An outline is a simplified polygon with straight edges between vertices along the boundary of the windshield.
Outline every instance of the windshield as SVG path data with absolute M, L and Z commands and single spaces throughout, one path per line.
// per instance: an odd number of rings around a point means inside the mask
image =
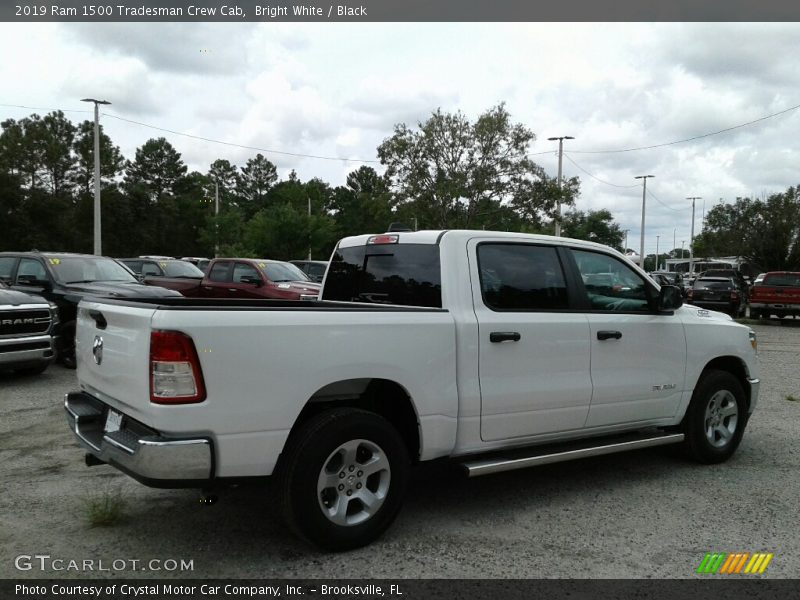
M 127 269 L 111 259 L 103 257 L 75 256 L 68 257 L 48 257 L 48 262 L 55 279 L 60 283 L 69 283 L 103 281 L 137 282 L 136 278 Z
M 191 263 L 184 261 L 169 261 L 159 263 L 167 277 L 181 277 L 202 278 L 204 274 L 201 270 Z
M 289 263 L 273 262 L 269 263 L 263 263 L 259 265 L 270 281 L 275 282 L 300 281 L 310 281 L 308 277 L 297 267 Z

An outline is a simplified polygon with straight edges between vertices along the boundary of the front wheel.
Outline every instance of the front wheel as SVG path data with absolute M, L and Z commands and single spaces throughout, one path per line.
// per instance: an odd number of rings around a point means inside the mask
M 358 409 L 342 408 L 324 412 L 312 418 L 291 436 L 278 470 L 284 516 L 290 526 L 305 539 L 327 550 L 342 551 L 366 545 L 378 538 L 390 525 L 398 513 L 402 503 L 409 472 L 409 458 L 405 443 L 395 428 L 380 415 Z
M 742 386 L 738 379 L 727 371 L 712 370 L 702 376 L 694 392 L 683 423 L 685 438 L 684 445 L 690 456 L 699 462 L 709 464 L 722 462 L 726 460 L 734 453 L 741 441 L 747 419 L 745 396 Z

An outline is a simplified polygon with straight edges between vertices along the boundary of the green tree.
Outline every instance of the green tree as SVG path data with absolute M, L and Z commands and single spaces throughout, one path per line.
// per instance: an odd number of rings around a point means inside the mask
M 427 225 L 443 228 L 460 227 L 479 227 L 482 219 L 505 204 L 525 205 L 530 213 L 547 212 L 549 206 L 536 204 L 535 186 L 544 176 L 543 170 L 528 158 L 529 146 L 536 136 L 524 125 L 512 123 L 504 104 L 488 109 L 472 124 L 463 113 L 448 114 L 438 110 L 415 130 L 402 123 L 395 127 L 393 136 L 385 140 L 378 148 L 378 156 L 387 169 L 387 173 L 392 189 L 403 203 L 414 202 L 416 211 Z
M 368 233 L 384 232 L 394 219 L 395 201 L 390 191 L 387 179 L 379 175 L 372 167 L 363 166 L 347 175 L 346 185 L 335 188 L 331 197 L 329 207 L 332 212 L 338 237 Z
M 562 222 L 562 236 L 597 242 L 614 248 L 621 251 L 623 246 L 624 234 L 619 224 L 615 223 L 612 214 L 606 209 L 590 210 L 588 212 L 573 210 L 564 214 Z
M 140 187 L 152 202 L 158 202 L 167 194 L 173 194 L 175 183 L 187 172 L 187 168 L 183 162 L 180 154 L 164 137 L 156 139 L 150 139 L 142 146 L 136 150 L 135 161 L 127 163 L 125 181 L 128 188 Z
M 771 195 L 765 199 L 738 198 L 734 204 L 718 204 L 707 213 L 703 231 L 695 240 L 693 247 L 695 257 L 724 256 L 730 255 L 742 257 L 764 269 L 779 270 L 800 268 L 800 194 L 797 187 L 790 187 L 784 192 Z
M 272 187 L 278 180 L 277 170 L 275 165 L 259 153 L 253 158 L 249 159 L 238 175 L 237 190 L 240 199 L 240 203 L 246 215 L 250 216 L 266 206 L 267 195 Z
M 60 197 L 68 195 L 71 191 L 72 185 L 72 177 L 77 161 L 72 149 L 77 129 L 64 115 L 63 111 L 54 111 L 43 118 L 35 129 L 36 137 L 34 143 L 40 145 L 40 149 L 37 155 L 41 156 L 42 167 L 49 190 L 54 197 Z
M 94 171 L 94 125 L 93 121 L 85 120 L 78 126 L 73 148 L 77 158 L 77 163 L 74 175 L 74 180 L 83 194 L 88 195 L 93 193 Z M 100 125 L 100 165 L 101 187 L 107 187 L 121 173 L 125 165 L 125 161 L 118 146 L 115 146 Z

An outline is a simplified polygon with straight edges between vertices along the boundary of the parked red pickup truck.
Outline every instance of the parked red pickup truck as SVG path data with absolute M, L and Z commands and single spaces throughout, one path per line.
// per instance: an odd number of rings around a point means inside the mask
M 263 298 L 299 300 L 304 298 L 315 299 L 319 295 L 320 285 L 311 281 L 301 270 L 292 264 L 274 260 L 238 258 L 222 258 L 212 260 L 202 280 L 184 280 L 176 282 L 164 278 L 146 277 L 143 283 L 176 290 L 186 297 L 201 298 Z
M 782 272 L 768 272 L 760 283 L 755 284 L 750 293 L 750 316 L 756 318 L 769 318 L 774 314 L 781 318 L 788 315 L 796 316 L 800 314 L 800 272 L 780 271 Z

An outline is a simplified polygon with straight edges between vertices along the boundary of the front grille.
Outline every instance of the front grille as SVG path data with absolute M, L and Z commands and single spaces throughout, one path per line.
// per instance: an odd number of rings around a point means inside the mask
M 52 318 L 48 309 L 31 309 L 26 310 L 5 310 L 0 313 L 0 337 L 6 337 L 32 335 L 47 333 L 50 329 Z
M 0 344 L 0 353 L 34 350 L 41 349 L 51 349 L 51 343 L 47 341 L 40 341 L 38 342 L 23 342 L 11 344 Z

